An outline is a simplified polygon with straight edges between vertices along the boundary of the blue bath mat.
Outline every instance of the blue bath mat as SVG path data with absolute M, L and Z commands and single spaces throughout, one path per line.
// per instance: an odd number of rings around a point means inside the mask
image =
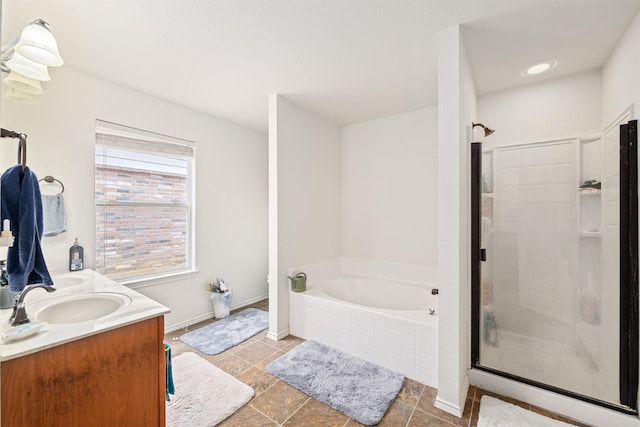
M 180 340 L 186 344 L 208 355 L 213 355 L 218 354 L 248 339 L 262 331 L 268 328 L 268 313 L 258 309 L 250 308 L 238 313 L 224 318 L 204 327 L 180 336 Z
M 402 387 L 405 378 L 401 374 L 314 341 L 306 341 L 266 366 L 266 370 L 301 391 L 328 405 L 364 425 L 374 425 L 379 423 Z

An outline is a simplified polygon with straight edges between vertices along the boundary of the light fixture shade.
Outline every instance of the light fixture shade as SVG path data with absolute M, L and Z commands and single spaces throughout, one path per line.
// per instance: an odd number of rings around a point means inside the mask
M 63 61 L 59 53 L 57 43 L 54 36 L 45 26 L 45 22 L 41 20 L 37 20 L 25 27 L 22 32 L 19 40 L 14 49 L 26 58 L 37 63 L 55 67 L 63 65 Z
M 42 95 L 44 92 L 40 81 L 29 78 L 22 75 L 12 70 L 4 80 L 4 82 L 7 86 L 28 94 L 38 95 Z
M 46 66 L 32 61 L 22 56 L 16 51 L 13 54 L 11 58 L 6 64 L 9 69 L 29 78 L 40 81 L 50 81 L 50 77 Z
M 4 93 L 4 98 L 25 103 L 30 104 L 38 104 L 37 96 L 31 94 L 25 93 L 10 87 L 6 87 Z

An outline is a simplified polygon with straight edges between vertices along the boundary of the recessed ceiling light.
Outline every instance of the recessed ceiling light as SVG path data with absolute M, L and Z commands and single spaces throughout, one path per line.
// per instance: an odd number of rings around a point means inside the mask
M 558 64 L 554 59 L 550 61 L 546 61 L 535 64 L 522 71 L 522 76 L 531 76 L 540 74 L 549 71 L 554 68 Z

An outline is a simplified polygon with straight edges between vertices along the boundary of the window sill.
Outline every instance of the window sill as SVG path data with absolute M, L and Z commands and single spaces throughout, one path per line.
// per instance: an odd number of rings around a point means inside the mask
M 195 277 L 199 274 L 199 270 L 188 270 L 179 272 L 169 273 L 162 275 L 158 275 L 150 277 L 141 277 L 119 281 L 117 282 L 134 290 L 136 289 L 154 286 L 165 283 L 181 280 L 187 278 Z

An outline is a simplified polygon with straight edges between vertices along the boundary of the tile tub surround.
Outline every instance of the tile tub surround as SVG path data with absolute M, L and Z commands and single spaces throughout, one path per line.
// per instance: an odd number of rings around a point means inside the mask
M 429 315 L 427 311 L 410 311 L 404 312 L 392 310 L 374 309 L 342 302 L 325 294 L 317 285 L 311 285 L 305 293 L 290 293 L 290 330 L 293 335 L 306 339 L 312 339 L 401 373 L 406 377 L 437 388 L 438 368 L 438 317 Z
M 266 365 L 304 341 L 291 335 L 277 342 L 267 338 L 266 330 L 245 342 L 213 357 L 196 352 L 200 356 L 254 388 L 256 394 L 251 401 L 226 420 L 221 423 L 220 427 L 277 426 L 324 427 L 328 426 L 345 427 L 354 427 L 362 425 L 321 402 L 297 390 L 266 372 Z M 378 426 L 385 427 L 453 426 L 472 427 L 477 425 L 480 398 L 484 393 L 575 425 L 582 425 L 570 420 L 520 402 L 475 388 L 470 386 L 463 417 L 457 418 L 432 406 L 438 390 L 407 378 L 400 392 Z M 173 340 L 186 331 L 182 329 L 165 335 L 165 342 L 171 343 L 173 355 L 194 350 L 179 341 Z M 268 311 L 268 300 L 248 306 Z M 188 330 L 192 330 L 211 324 L 211 319 L 192 326 Z

